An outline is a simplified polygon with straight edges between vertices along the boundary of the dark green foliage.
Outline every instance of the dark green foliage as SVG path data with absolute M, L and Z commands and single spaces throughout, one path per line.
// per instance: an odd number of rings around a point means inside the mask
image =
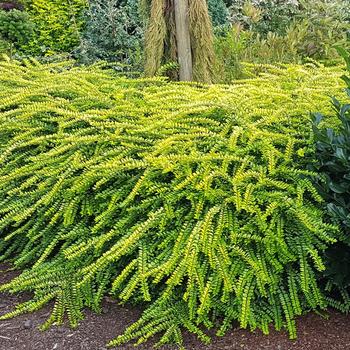
M 271 323 L 278 329 L 286 328 L 293 339 L 296 335 L 294 318 L 307 310 L 322 309 L 329 305 L 316 277 L 325 268 L 321 256 L 339 238 L 338 228 L 324 221 L 320 197 L 310 181 L 310 172 L 305 170 L 304 154 L 309 152 L 308 111 L 317 108 L 328 114 L 328 93 L 339 95 L 339 69 L 292 66 L 265 67 L 261 78 L 238 82 L 233 86 L 211 86 L 167 83 L 163 78 L 131 80 L 116 77 L 94 67 L 84 69 L 66 64 L 44 66 L 28 61 L 25 66 L 9 62 L 0 62 L 0 260 L 8 260 L 26 271 L 0 289 L 15 292 L 31 290 L 35 297 L 0 319 L 36 310 L 52 299 L 55 303 L 52 314 L 42 328 L 62 323 L 67 315 L 71 326 L 76 327 L 86 306 L 98 312 L 103 295 L 109 294 L 123 302 L 132 301 L 146 306 L 145 314 L 110 345 L 118 345 L 137 338 L 141 342 L 159 332 L 163 333 L 159 343 L 182 343 L 182 328 L 194 333 L 204 342 L 211 340 L 202 330 L 219 325 L 218 334 L 224 334 L 236 319 L 242 327 L 260 328 L 267 334 Z
M 212 20 L 214 27 L 226 25 L 228 24 L 228 17 L 229 13 L 227 8 L 223 0 L 208 0 L 208 7 Z
M 273 32 L 279 34 L 285 34 L 287 29 L 296 15 L 300 13 L 300 8 L 298 5 L 298 1 L 289 0 L 285 1 L 273 0 L 266 0 L 264 4 L 262 16 L 262 21 L 256 24 L 256 30 L 262 34 L 266 34 L 269 32 Z
M 331 214 L 341 222 L 346 227 L 350 228 L 350 199 L 349 195 L 350 191 L 350 104 L 343 104 L 335 98 L 333 98 L 333 106 L 340 123 L 336 128 L 326 128 L 319 124 L 325 119 L 321 114 L 314 115 L 313 128 L 317 154 L 317 170 L 324 175 L 324 181 L 320 183 L 323 195 L 329 200 L 328 208 Z M 346 76 L 342 77 L 348 86 L 347 91 L 348 97 L 350 97 L 350 78 Z M 348 68 L 350 68 L 350 55 L 341 50 L 347 61 Z
M 350 173 L 350 104 L 343 104 L 333 97 L 333 107 L 340 122 L 337 126 L 332 128 L 324 126 L 324 117 L 320 114 L 315 114 L 313 122 L 313 128 L 316 150 L 317 163 L 313 166 L 320 174 L 316 183 L 327 203 L 327 207 L 328 211 L 335 221 L 341 224 L 343 231 L 343 235 L 340 243 L 327 250 L 326 255 L 328 264 L 325 273 L 328 282 L 327 289 L 333 293 L 332 305 L 342 310 L 350 310 L 350 301 L 348 292 L 350 287 Z M 350 71 L 350 55 L 343 49 L 338 49 L 341 55 L 345 58 L 348 70 Z M 350 99 L 350 79 L 346 76 L 342 76 L 348 86 L 346 91 Z M 336 299 L 342 300 L 338 303 Z M 338 288 L 335 291 L 334 286 Z
M 20 50 L 23 45 L 27 43 L 30 39 L 33 33 L 34 24 L 31 22 L 28 14 L 19 10 L 15 9 L 9 11 L 5 11 L 0 9 L 0 43 L 1 41 L 5 44 L 5 48 L 7 47 L 10 54 L 14 53 L 15 50 Z
M 325 175 L 323 186 L 323 194 L 329 198 L 329 203 L 328 208 L 332 215 L 341 221 L 342 224 L 350 228 L 350 200 L 349 196 L 350 188 L 350 110 L 350 104 L 342 105 L 338 100 L 334 99 L 333 104 L 341 123 L 339 129 L 325 128 L 320 128 L 319 125 L 322 120 L 322 115 L 316 115 L 314 122 L 314 132 L 317 150 L 318 170 Z
M 230 5 L 229 9 L 231 17 L 231 21 L 235 23 L 238 22 L 242 23 L 247 29 L 250 29 L 259 34 L 266 35 L 269 31 L 278 34 L 284 34 L 292 22 L 296 15 L 300 13 L 298 1 L 290 0 L 283 1 L 277 0 L 255 0 L 251 1 L 243 0 L 234 0 L 229 1 Z
M 84 20 L 85 22 L 85 28 L 82 34 L 81 44 L 78 50 L 78 53 L 82 61 L 89 62 L 99 60 L 116 61 L 123 63 L 140 67 L 142 56 L 143 27 L 139 9 L 139 0 L 90 0 L 88 9 L 85 12 Z

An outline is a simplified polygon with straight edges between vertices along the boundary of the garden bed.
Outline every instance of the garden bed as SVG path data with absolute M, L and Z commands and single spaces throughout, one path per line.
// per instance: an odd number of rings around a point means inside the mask
M 0 261 L 11 261 L 17 269 L 27 271 L 4 285 L 0 279 L 0 292 L 31 293 L 2 303 L 0 336 L 6 349 L 11 349 L 11 341 L 16 348 L 43 349 L 98 349 L 112 339 L 111 345 L 126 349 L 129 342 L 136 339 L 150 348 L 149 339 L 158 338 L 160 345 L 177 343 L 181 348 L 234 349 L 276 349 L 276 343 L 263 343 L 275 338 L 281 349 L 322 349 L 338 342 L 321 335 L 314 315 L 306 317 L 300 327 L 300 315 L 333 306 L 345 312 L 348 304 L 331 300 L 319 281 L 325 268 L 323 252 L 338 239 L 339 231 L 336 226 L 328 224 L 321 203 L 322 199 L 313 186 L 308 166 L 314 151 L 310 141 L 311 125 L 310 112 L 319 111 L 327 117 L 326 125 L 336 124 L 328 97 L 343 95 L 342 68 L 292 65 L 264 67 L 257 78 L 240 81 L 231 86 L 209 86 L 169 83 L 162 79 L 118 79 L 112 72 L 93 67 L 88 69 L 70 66 L 42 65 L 35 61 L 24 64 L 8 62 L 0 63 L 0 149 L 5 166 L 0 169 Z M 199 337 L 207 345 L 216 332 L 224 336 L 234 324 L 267 332 L 272 323 L 279 330 L 287 330 L 291 339 L 301 334 L 301 338 L 294 346 L 285 334 L 270 337 L 238 331 L 203 347 L 193 336 L 185 335 L 184 342 L 180 332 L 185 329 Z M 121 309 L 106 296 L 139 306 L 136 311 Z M 64 344 L 58 339 L 56 326 L 65 322 L 73 327 L 81 326 L 77 333 L 59 328 Z M 41 322 L 46 329 L 54 328 L 43 335 L 35 330 Z M 304 331 L 299 328 L 308 329 L 305 339 L 312 347 L 302 344 Z M 330 325 L 322 322 L 319 329 L 328 330 Z M 102 307 L 102 316 L 90 314 L 87 309 L 99 313 Z M 22 305 L 11 313 L 16 302 Z M 29 346 L 24 332 L 33 343 Z M 32 312 L 35 316 L 22 316 Z
M 85 312 L 86 317 L 77 329 L 73 330 L 67 326 L 54 327 L 45 332 L 40 332 L 37 327 L 49 317 L 52 305 L 50 305 L 33 314 L 28 314 L 6 321 L 0 321 L 0 350 L 104 350 L 107 342 L 124 331 L 126 327 L 139 319 L 141 311 L 131 307 L 122 307 L 110 299 L 105 299 L 102 310 L 102 314 L 98 315 L 88 310 Z M 330 310 L 328 319 L 316 314 L 310 314 L 299 318 L 297 323 L 298 331 L 298 339 L 294 341 L 289 341 L 287 333 L 272 331 L 269 336 L 265 336 L 259 331 L 251 332 L 234 327 L 225 337 L 214 337 L 211 344 L 205 345 L 200 342 L 191 334 L 186 334 L 184 338 L 186 349 L 221 350 L 228 349 L 255 350 L 337 350 L 350 348 L 350 317 Z M 16 303 L 21 302 L 28 299 L 29 295 L 25 294 L 18 295 L 0 294 L 0 312 L 10 311 Z M 15 271 L 5 272 L 6 265 L 2 264 L 0 268 L 0 284 L 8 281 L 17 275 Z M 149 342 L 136 348 L 142 350 L 151 349 L 154 342 Z M 125 350 L 136 349 L 132 344 L 118 347 Z M 176 349 L 176 347 L 166 346 L 161 349 Z

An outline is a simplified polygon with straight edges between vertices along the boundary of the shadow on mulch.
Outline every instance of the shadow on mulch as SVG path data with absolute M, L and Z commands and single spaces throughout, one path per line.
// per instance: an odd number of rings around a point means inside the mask
M 77 330 L 73 330 L 67 327 L 54 327 L 45 332 L 38 331 L 38 327 L 49 317 L 51 306 L 49 305 L 33 314 L 29 314 L 5 321 L 0 321 L 0 350 L 106 350 L 105 344 L 123 332 L 126 327 L 138 319 L 141 313 L 138 309 L 120 306 L 108 299 L 103 304 L 103 313 L 98 315 L 86 310 L 86 317 Z M 185 345 L 188 350 L 330 350 L 350 350 L 350 316 L 340 314 L 334 311 L 329 311 L 329 319 L 325 319 L 315 314 L 311 314 L 298 318 L 298 340 L 291 342 L 286 333 L 273 331 L 269 336 L 265 336 L 259 331 L 251 332 L 240 329 L 232 329 L 226 336 L 218 338 L 214 336 L 211 345 L 203 345 L 191 334 L 185 335 Z M 29 295 L 10 295 L 6 293 L 0 295 L 0 315 L 11 310 L 15 304 L 28 299 Z M 5 271 L 8 266 L 0 264 L 0 284 L 4 283 L 17 275 L 15 271 Z M 152 350 L 153 343 L 151 342 L 136 348 L 142 350 Z M 125 345 L 117 349 L 129 350 L 135 349 L 134 345 Z M 169 346 L 161 350 L 172 350 L 177 348 Z

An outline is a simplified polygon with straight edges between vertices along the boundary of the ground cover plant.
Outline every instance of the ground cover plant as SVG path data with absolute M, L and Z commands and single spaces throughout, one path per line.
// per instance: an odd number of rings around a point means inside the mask
M 330 115 L 329 95 L 340 96 L 344 87 L 341 68 L 312 65 L 246 66 L 246 73 L 251 79 L 237 81 L 231 86 L 171 83 L 162 78 L 132 80 L 115 76 L 97 66 L 82 69 L 69 62 L 47 65 L 28 60 L 24 62 L 0 62 L 0 261 L 8 260 L 24 271 L 19 277 L 0 287 L 0 291 L 33 291 L 33 298 L 0 318 L 4 320 L 22 313 L 35 311 L 51 300 L 55 302 L 52 314 L 42 328 L 62 323 L 67 317 L 72 327 L 77 326 L 86 306 L 98 312 L 102 298 L 107 294 L 121 301 L 143 305 L 144 315 L 109 345 L 114 346 L 136 339 L 141 343 L 157 333 L 163 333 L 159 344 L 174 342 L 182 346 L 182 329 L 188 329 L 206 343 L 210 340 L 203 330 L 214 327 L 222 335 L 236 319 L 242 327 L 259 328 L 267 334 L 271 323 L 278 329 L 286 328 L 293 339 L 296 335 L 294 317 L 306 311 L 328 307 L 326 292 L 317 280 L 324 269 L 323 253 L 341 237 L 338 227 L 328 223 L 323 210 L 322 199 L 310 181 L 312 173 L 306 169 L 306 155 L 314 152 L 310 135 L 309 112 L 317 110 L 326 115 Z

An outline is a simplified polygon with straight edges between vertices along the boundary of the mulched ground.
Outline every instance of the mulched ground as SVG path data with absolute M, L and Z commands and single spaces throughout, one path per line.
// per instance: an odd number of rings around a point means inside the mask
M 141 311 L 128 307 L 122 307 L 107 299 L 103 306 L 103 313 L 99 315 L 94 314 L 87 310 L 85 319 L 77 330 L 72 330 L 67 327 L 55 327 L 45 332 L 40 332 L 37 327 L 47 319 L 50 313 L 50 305 L 33 314 L 25 315 L 6 321 L 0 321 L 0 350 L 106 350 L 105 344 L 117 335 L 122 333 L 125 328 L 139 317 Z M 285 333 L 272 331 L 269 336 L 265 336 L 259 331 L 251 333 L 245 330 L 234 329 L 224 337 L 220 338 L 214 336 L 211 344 L 206 346 L 197 341 L 194 336 L 189 334 L 185 336 L 187 350 L 320 350 L 350 350 L 350 316 L 343 315 L 330 310 L 328 320 L 313 313 L 298 319 L 298 341 L 291 342 Z M 12 309 L 14 304 L 28 299 L 29 295 L 18 295 L 0 294 L 0 315 Z M 7 266 L 0 263 L 0 285 L 16 276 L 16 272 L 6 270 Z M 153 343 L 148 343 L 136 349 L 145 350 L 151 350 Z M 133 345 L 127 345 L 118 348 L 126 350 L 135 349 Z M 163 349 L 173 350 L 175 347 L 164 347 Z

